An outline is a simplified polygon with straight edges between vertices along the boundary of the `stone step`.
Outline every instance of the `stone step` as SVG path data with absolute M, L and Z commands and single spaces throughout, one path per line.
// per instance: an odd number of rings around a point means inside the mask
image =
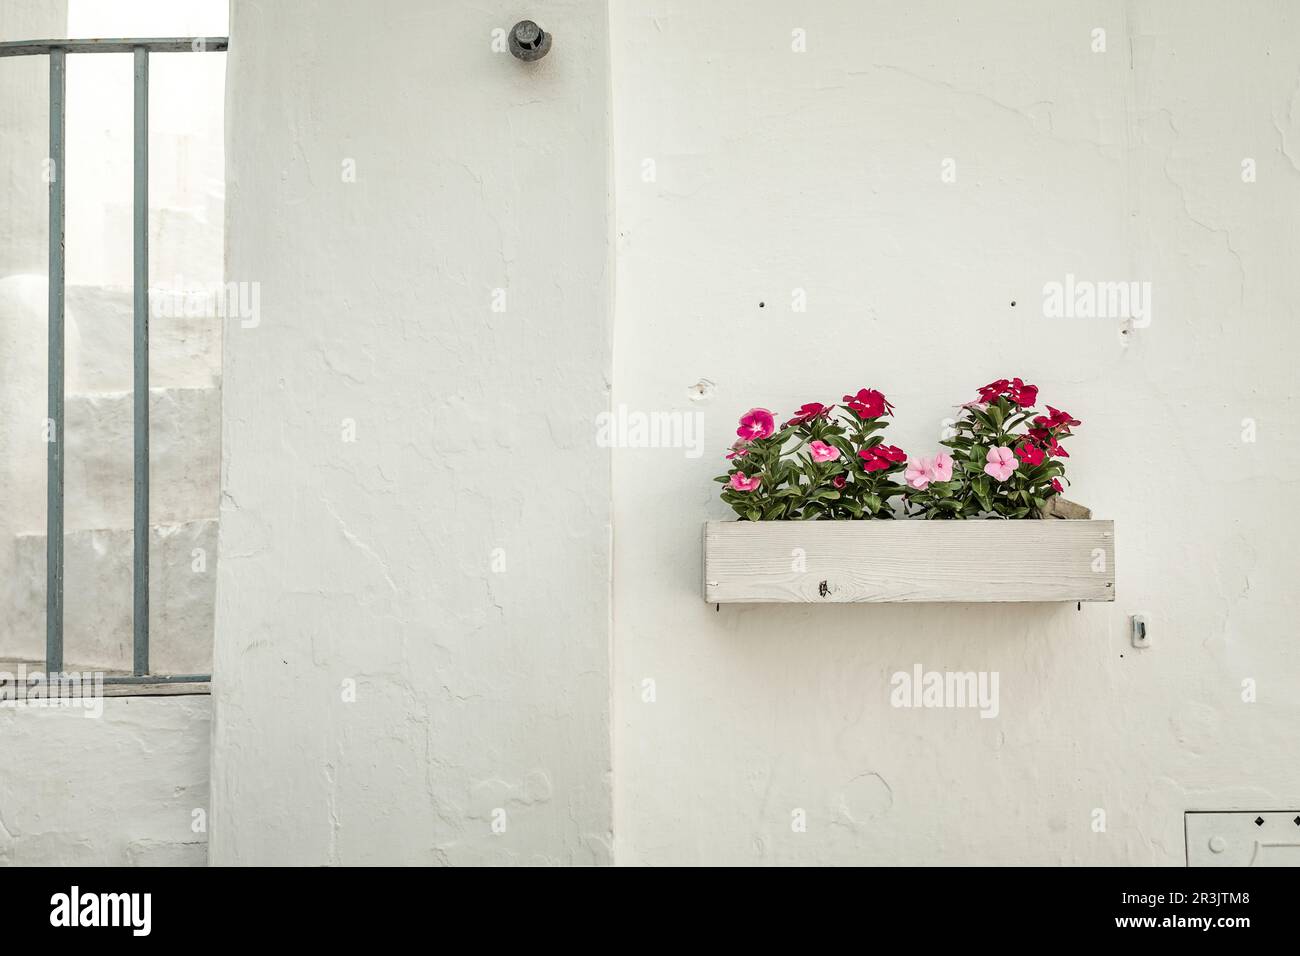
M 106 289 L 97 287 L 71 286 L 65 291 L 67 324 L 75 329 L 75 337 L 70 334 L 67 358 L 68 392 L 129 391 L 133 386 L 133 339 L 134 317 L 133 294 L 130 289 Z M 152 387 L 214 387 L 219 383 L 221 356 L 221 319 L 208 316 L 184 316 L 184 300 L 177 309 L 176 296 L 155 290 L 151 295 L 150 344 L 150 383 Z M 43 375 L 45 351 L 39 350 Z M 207 301 L 197 296 L 194 303 Z M 40 321 L 44 330 L 44 311 Z
M 151 530 L 150 557 L 150 670 L 155 674 L 210 673 L 217 545 L 217 519 L 210 518 L 155 526 Z M 76 530 L 65 534 L 64 619 L 65 670 L 131 671 L 133 657 L 133 535 L 129 529 Z M 13 540 L 15 574 L 0 587 L 8 591 L 0 603 L 14 611 L 0 622 L 0 660 L 44 660 L 45 632 L 46 535 L 18 534 Z
M 65 404 L 65 470 L 64 501 L 65 529 L 132 529 L 134 510 L 134 404 L 131 392 L 68 395 Z M 218 511 L 220 392 L 214 388 L 180 389 L 150 389 L 150 441 L 151 521 L 162 524 L 216 516 Z M 38 428 L 11 429 L 7 440 L 9 455 L 0 466 L 9 497 L 4 523 L 10 533 L 32 533 L 44 530 L 46 505 L 46 447 Z
M 68 395 L 65 410 L 66 444 L 64 505 L 66 529 L 130 529 L 134 522 L 134 400 L 130 392 Z M 163 524 L 217 516 L 219 503 L 220 395 L 216 388 L 150 389 L 150 515 L 152 523 Z M 39 531 L 39 527 L 18 530 Z
M 65 292 L 65 392 L 128 391 L 133 385 L 133 297 L 130 289 L 69 286 Z M 0 278 L 0 371 L 0 400 L 10 415 L 21 413 L 29 401 L 37 409 L 45 408 L 47 359 L 47 278 L 43 275 L 16 275 Z M 185 297 L 177 309 L 176 294 L 155 290 L 151 292 L 150 351 L 150 382 L 153 387 L 215 387 L 220 380 L 221 319 L 207 316 L 185 317 Z

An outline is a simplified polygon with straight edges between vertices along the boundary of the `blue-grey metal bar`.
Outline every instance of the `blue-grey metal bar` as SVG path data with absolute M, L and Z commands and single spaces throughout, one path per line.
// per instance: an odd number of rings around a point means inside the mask
M 46 670 L 55 674 L 63 670 L 63 582 L 64 522 L 63 501 L 64 479 L 64 237 L 65 200 L 65 125 L 66 59 L 62 50 L 50 51 L 49 70 L 50 91 L 49 106 L 48 350 L 47 375 L 47 568 L 46 601 Z
M 70 53 L 111 53 L 131 52 L 140 47 L 155 52 L 221 52 L 228 48 L 228 37 L 175 37 L 171 38 L 112 38 L 90 39 L 48 39 L 4 42 L 0 44 L 0 57 L 40 54 L 45 54 L 57 49 Z
M 134 415 L 134 626 L 133 669 L 136 676 L 149 674 L 149 576 L 150 512 L 149 357 L 148 244 L 149 210 L 148 194 L 149 150 L 148 138 L 149 62 L 150 51 L 143 45 L 134 49 L 134 271 L 133 282 L 134 304 L 134 370 L 133 393 Z

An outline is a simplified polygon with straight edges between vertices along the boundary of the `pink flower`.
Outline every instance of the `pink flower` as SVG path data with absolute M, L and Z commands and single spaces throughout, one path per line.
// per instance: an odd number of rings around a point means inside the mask
M 906 454 L 896 446 L 876 445 L 869 448 L 862 449 L 857 453 L 863 460 L 864 471 L 871 472 L 885 470 L 895 464 L 907 461 Z
M 924 490 L 933 479 L 932 472 L 932 462 L 928 458 L 920 457 L 912 460 L 908 465 L 904 477 L 907 484 L 918 490 Z
M 819 417 L 828 416 L 830 408 L 820 403 L 808 403 L 801 406 L 799 410 L 785 423 L 786 426 L 809 423 Z
M 775 432 L 775 421 L 772 413 L 766 409 L 756 408 L 747 412 L 740 420 L 740 426 L 737 431 L 738 436 L 742 439 L 749 441 L 764 439 L 769 437 Z
M 906 483 L 919 490 L 925 489 L 931 482 L 951 480 L 954 461 L 947 452 L 940 452 L 932 459 L 922 457 L 909 464 L 904 476 Z
M 831 482 L 834 488 L 838 489 L 842 489 L 848 484 L 844 475 L 837 475 L 832 478 Z
M 1016 456 L 1027 464 L 1036 466 L 1042 463 L 1046 457 L 1043 450 L 1030 442 L 1026 441 L 1021 444 L 1015 451 Z
M 983 471 L 1000 482 L 1008 479 L 1014 470 L 1018 468 L 1019 462 L 1010 448 L 1005 446 L 999 446 L 988 450 L 986 457 L 987 463 Z
M 840 456 L 840 450 L 819 440 L 815 440 L 809 443 L 810 452 L 814 461 L 820 463 L 837 460 Z
M 736 472 L 731 477 L 729 484 L 735 490 L 745 492 L 755 491 L 759 486 L 761 482 L 761 476 L 756 476 L 749 478 L 740 472 Z
M 871 389 L 859 389 L 856 395 L 844 395 L 843 400 L 849 409 L 856 413 L 860 418 L 876 418 L 892 413 L 893 407 L 881 392 Z
M 931 476 L 933 481 L 947 481 L 951 480 L 952 476 L 954 461 L 951 455 L 946 452 L 939 452 L 932 461 Z
M 742 458 L 749 454 L 749 450 L 742 441 L 737 441 L 731 448 L 728 454 L 724 455 L 727 460 L 731 460 L 737 458 Z

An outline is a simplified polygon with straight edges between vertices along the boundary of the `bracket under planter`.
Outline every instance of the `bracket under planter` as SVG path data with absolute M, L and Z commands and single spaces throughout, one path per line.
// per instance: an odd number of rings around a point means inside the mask
M 815 521 L 712 521 L 704 523 L 704 599 L 710 603 L 993 602 L 1098 602 L 1115 600 L 1114 524 L 1106 520 L 970 520 L 943 521 L 907 520 Z

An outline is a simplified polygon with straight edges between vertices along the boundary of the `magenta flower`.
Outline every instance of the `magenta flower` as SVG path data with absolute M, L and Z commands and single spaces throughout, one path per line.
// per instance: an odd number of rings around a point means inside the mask
M 808 445 L 812 458 L 815 462 L 822 463 L 837 460 L 840 456 L 840 450 L 819 440 L 814 440 Z
M 871 389 L 859 389 L 856 395 L 844 395 L 843 400 L 849 408 L 861 418 L 877 418 L 888 414 L 892 415 L 893 407 L 881 392 Z
M 725 456 L 728 461 L 736 458 L 742 458 L 750 453 L 744 442 L 738 441 L 733 444 L 730 450 Z
M 761 482 L 761 476 L 748 477 L 740 472 L 736 472 L 731 477 L 729 484 L 735 490 L 745 492 L 755 491 L 759 486 Z
M 1059 493 L 1063 492 L 1064 489 L 1059 480 L 1054 477 L 1051 482 L 1051 485 L 1055 492 Z
M 863 467 L 865 471 L 870 472 L 886 470 L 895 464 L 907 461 L 906 455 L 903 451 L 895 446 L 883 445 L 876 445 L 871 447 L 859 450 L 858 455 L 863 461 Z
M 1018 468 L 1019 462 L 1010 448 L 1005 446 L 999 446 L 988 450 L 986 457 L 987 463 L 983 471 L 1000 482 L 1008 479 L 1014 470 Z
M 799 410 L 784 425 L 799 425 L 808 423 L 820 417 L 829 416 L 830 408 L 820 403 L 808 403 L 801 406 Z
M 761 440 L 769 437 L 775 432 L 775 421 L 772 413 L 766 409 L 754 408 L 747 412 L 740 420 L 740 426 L 736 432 L 741 439 L 748 441 Z
M 831 482 L 834 488 L 838 489 L 842 489 L 848 484 L 844 475 L 837 475 L 832 478 Z
M 1078 420 L 1073 418 L 1069 413 L 1058 410 L 1048 405 L 1049 416 L 1037 416 L 1033 421 L 1034 425 L 1063 435 L 1069 435 L 1068 428 L 1082 423 Z

